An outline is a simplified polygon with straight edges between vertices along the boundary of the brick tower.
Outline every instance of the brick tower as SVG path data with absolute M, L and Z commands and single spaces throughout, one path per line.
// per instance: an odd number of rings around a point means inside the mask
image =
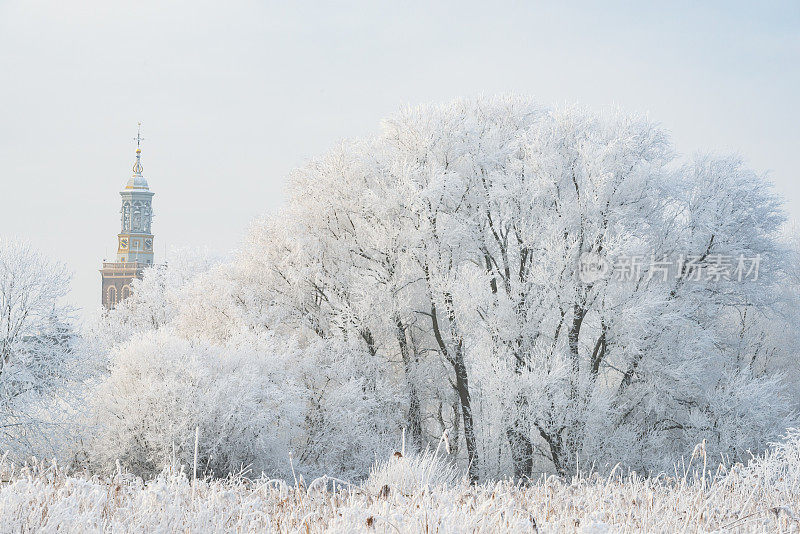
M 140 278 L 143 269 L 153 264 L 154 238 L 152 231 L 152 198 L 155 194 L 149 191 L 149 186 L 142 173 L 141 154 L 140 146 L 142 139 L 139 131 L 135 139 L 137 143 L 136 158 L 131 177 L 120 194 L 122 198 L 121 215 L 121 231 L 118 235 L 118 248 L 115 262 L 103 262 L 103 267 L 100 271 L 102 279 L 102 304 L 107 309 L 111 309 L 131 294 L 131 281 L 135 278 Z

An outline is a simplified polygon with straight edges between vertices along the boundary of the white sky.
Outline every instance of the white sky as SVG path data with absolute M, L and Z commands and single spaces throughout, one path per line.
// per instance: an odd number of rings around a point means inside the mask
M 119 196 L 134 160 L 136 122 L 143 121 L 143 165 L 154 196 L 156 261 L 164 260 L 165 248 L 206 247 L 223 253 L 235 249 L 250 219 L 281 206 L 286 173 L 344 138 L 371 134 L 381 119 L 404 105 L 510 91 L 535 95 L 544 103 L 578 102 L 594 107 L 615 104 L 629 110 L 645 112 L 671 130 L 680 152 L 708 149 L 740 152 L 757 171 L 769 171 L 793 218 L 800 216 L 800 82 L 800 2 L 752 5 L 736 2 L 663 2 L 661 7 L 604 2 L 601 7 L 571 3 L 570 7 L 510 2 L 399 3 L 390 9 L 373 2 L 308 5 L 237 1 L 0 0 L 0 235 L 22 237 L 66 262 L 74 273 L 71 300 L 86 318 L 100 310 L 100 261 L 114 256 L 119 225 Z

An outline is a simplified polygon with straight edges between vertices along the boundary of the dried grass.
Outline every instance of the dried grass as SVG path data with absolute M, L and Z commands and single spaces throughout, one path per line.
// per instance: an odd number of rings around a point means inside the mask
M 710 473 L 704 449 L 700 446 L 677 475 L 647 478 L 636 474 L 582 475 L 567 483 L 551 476 L 526 486 L 507 482 L 471 486 L 436 454 L 394 458 L 376 467 L 364 485 L 353 485 L 327 477 L 314 480 L 307 489 L 276 480 L 239 478 L 191 481 L 186 475 L 169 468 L 147 483 L 120 471 L 111 478 L 68 475 L 52 464 L 33 464 L 17 469 L 3 462 L 4 481 L 0 490 L 0 532 L 267 532 L 710 532 L 799 532 L 800 524 L 800 434 L 792 432 L 786 441 L 746 466 L 720 467 Z

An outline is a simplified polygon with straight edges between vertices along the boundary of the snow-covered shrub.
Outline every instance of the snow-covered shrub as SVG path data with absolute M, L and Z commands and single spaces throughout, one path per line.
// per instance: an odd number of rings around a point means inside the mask
M 375 457 L 385 456 L 397 440 L 403 424 L 391 376 L 383 375 L 370 368 L 377 363 L 356 344 L 334 339 L 313 339 L 309 340 L 285 339 L 287 361 L 291 361 L 292 378 L 301 386 L 302 417 L 294 422 L 294 430 L 300 437 L 294 449 L 296 466 L 306 479 L 328 474 L 344 478 L 358 479 L 366 476 Z
M 790 495 L 800 489 L 800 429 L 793 428 L 788 430 L 783 439 L 771 445 L 769 449 L 761 456 L 753 458 L 741 471 L 742 476 L 750 480 L 753 485 L 757 483 L 765 487 L 770 487 Z
M 96 388 L 93 395 L 90 458 L 100 469 L 113 469 L 117 459 L 129 470 L 148 477 L 175 461 L 188 465 L 193 464 L 195 429 L 199 428 L 199 465 L 202 472 L 219 476 L 245 469 L 251 476 L 264 472 L 273 476 L 290 477 L 289 453 L 294 452 L 295 468 L 307 478 L 330 472 L 342 477 L 365 477 L 373 458 L 386 453 L 400 426 L 392 411 L 397 409 L 381 383 L 368 383 L 361 369 L 355 368 L 358 349 L 349 345 L 321 340 L 305 343 L 264 333 L 258 336 L 248 333 L 234 336 L 221 346 L 202 340 L 186 340 L 167 329 L 146 333 L 113 349 L 109 375 Z
M 199 341 L 187 341 L 165 330 L 145 334 L 114 349 L 109 376 L 96 388 L 92 404 L 93 422 L 90 458 L 101 468 L 113 468 L 116 460 L 137 474 L 151 476 L 175 460 L 191 466 L 193 462 L 195 429 L 199 428 L 199 464 L 201 471 L 222 476 L 248 468 L 256 474 L 261 472 L 286 474 L 290 443 L 297 424 L 302 420 L 301 386 L 294 380 L 282 355 L 258 350 L 258 339 L 222 347 Z
M 404 456 L 399 453 L 394 454 L 387 460 L 376 462 L 372 468 L 369 477 L 364 483 L 364 487 L 369 491 L 376 494 L 387 491 L 397 491 L 406 495 L 421 493 L 425 487 L 449 487 L 454 485 L 462 478 L 462 474 L 450 459 L 428 449 L 420 453 L 414 453 Z

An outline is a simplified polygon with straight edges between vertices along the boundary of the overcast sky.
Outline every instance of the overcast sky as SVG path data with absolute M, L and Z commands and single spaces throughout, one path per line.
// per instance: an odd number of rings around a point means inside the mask
M 0 0 L 0 235 L 22 237 L 67 263 L 74 275 L 70 300 L 86 318 L 100 310 L 100 261 L 114 256 L 119 228 L 119 196 L 134 160 L 136 122 L 143 121 L 143 165 L 154 195 L 156 262 L 172 248 L 205 247 L 223 253 L 235 249 L 250 219 L 281 207 L 286 173 L 343 139 L 376 132 L 381 119 L 404 105 L 500 92 L 530 93 L 545 103 L 579 102 L 597 108 L 611 104 L 646 113 L 669 129 L 681 153 L 704 149 L 740 152 L 755 170 L 769 171 L 793 218 L 800 216 L 800 3 L 662 2 L 663 7 L 645 7 L 640 3 L 566 6 L 516 2 L 398 3 L 390 9 L 377 2 L 322 4 L 143 0 L 127 1 Z

